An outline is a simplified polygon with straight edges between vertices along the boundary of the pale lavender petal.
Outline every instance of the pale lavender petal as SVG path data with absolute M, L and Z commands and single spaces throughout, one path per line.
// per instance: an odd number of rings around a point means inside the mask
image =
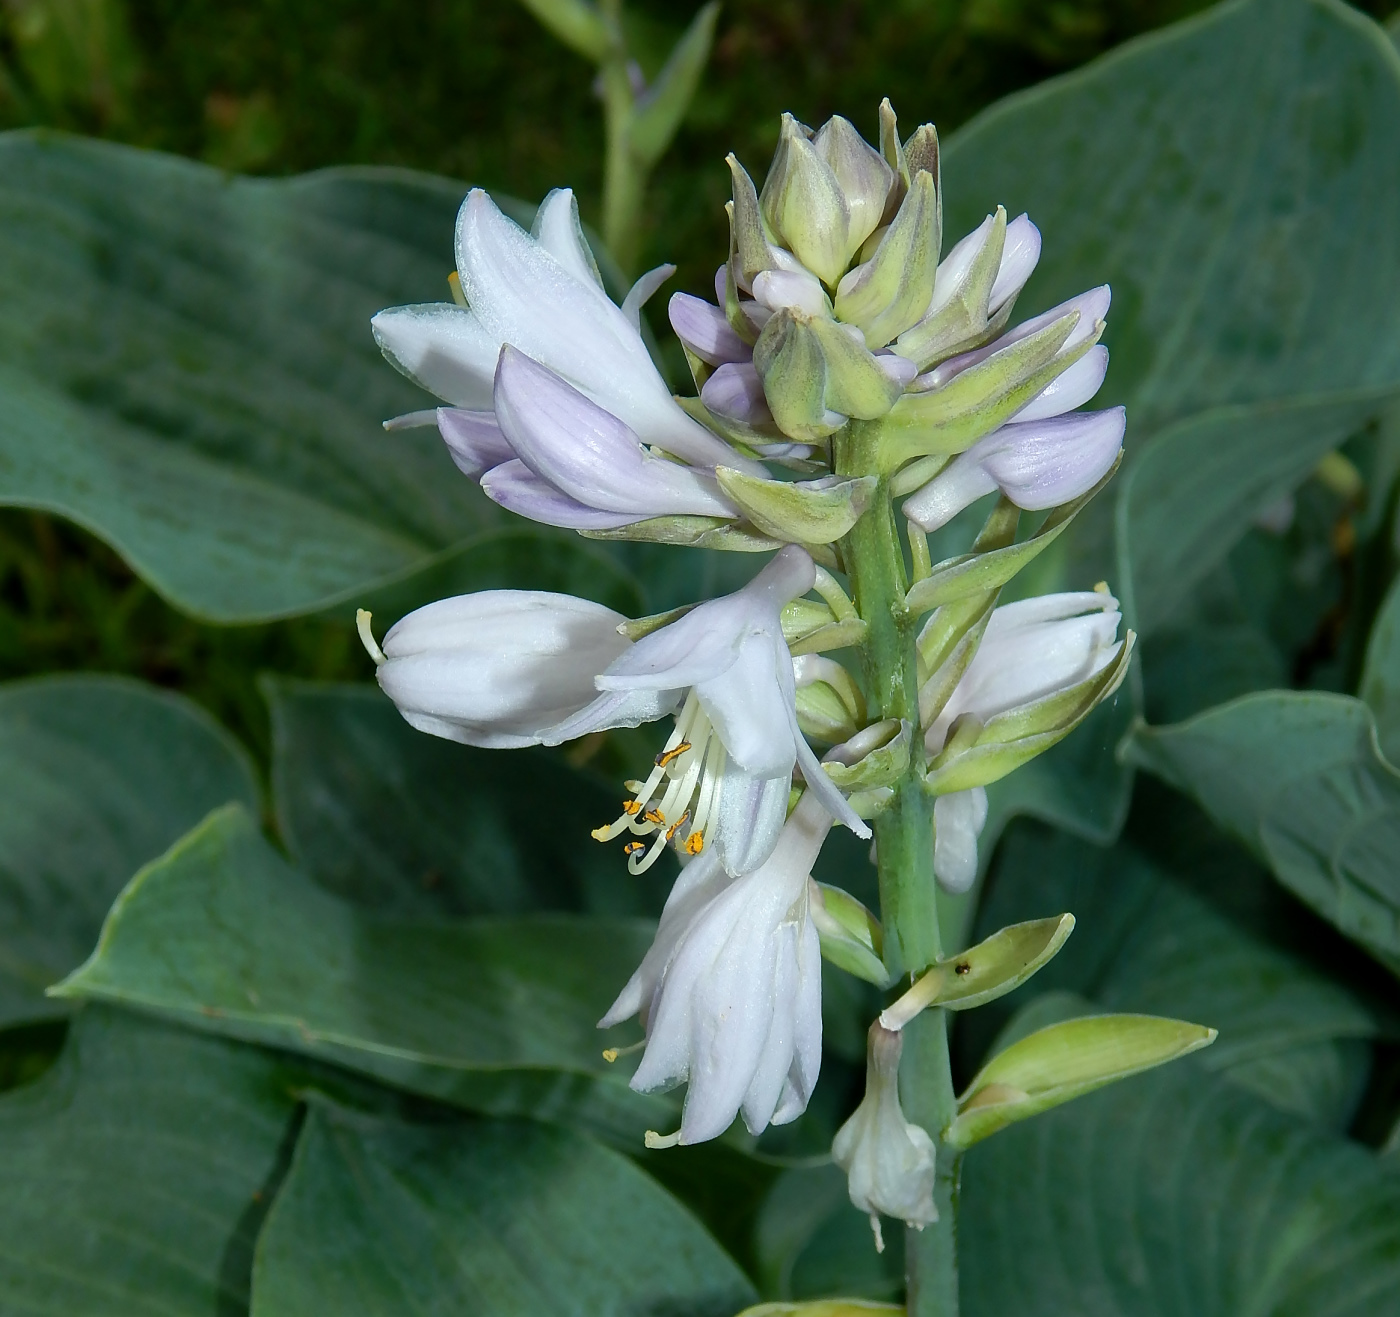
M 730 362 L 719 366 L 701 389 L 700 399 L 708 409 L 718 415 L 753 425 L 769 424 L 773 421 L 760 378 L 751 362 Z
M 708 364 L 722 366 L 727 363 L 749 361 L 752 357 L 752 348 L 742 340 L 729 324 L 723 312 L 719 307 L 687 294 L 678 292 L 672 295 L 668 307 L 669 318 L 674 331 L 690 351 Z
M 737 875 L 746 874 L 768 859 L 782 831 L 790 797 L 791 773 L 768 777 L 749 774 L 733 763 L 727 764 L 709 827 L 707 841 L 722 858 L 726 870 Z
M 989 215 L 977 229 L 967 235 L 956 244 L 941 261 L 936 272 L 934 293 L 923 320 L 929 319 L 948 303 L 963 282 L 990 234 L 995 218 Z
M 481 487 L 488 497 L 508 510 L 542 524 L 577 530 L 607 530 L 630 524 L 639 519 L 638 514 L 601 511 L 574 500 L 542 479 L 517 459 L 498 465 L 481 475 Z
M 486 331 L 470 310 L 447 303 L 390 308 L 377 313 L 370 322 L 374 338 L 384 356 L 399 371 L 430 392 L 456 406 L 475 409 L 491 406 L 492 383 L 500 341 Z
M 767 778 L 790 774 L 795 760 L 795 746 L 787 710 L 794 700 L 791 659 L 785 644 L 779 656 L 768 633 L 743 636 L 732 664 L 718 677 L 697 684 L 695 692 L 733 762 L 750 774 Z
M 494 398 L 499 425 L 522 461 L 540 477 L 578 502 L 603 511 L 632 514 L 628 520 L 673 514 L 730 517 L 737 515 L 709 475 L 645 453 L 632 429 L 554 373 L 509 345 L 502 350 Z
M 676 271 L 677 267 L 673 264 L 663 264 L 645 273 L 635 281 L 624 298 L 620 309 L 636 328 L 640 329 L 640 314 L 643 306 Z
M 1109 360 L 1107 348 L 1100 344 L 1093 347 L 1082 357 L 1059 375 L 1038 395 L 1011 419 L 1017 424 L 1060 416 L 1081 406 L 1093 398 L 1103 383 Z
M 441 407 L 436 413 L 436 424 L 455 465 L 467 476 L 476 479 L 484 472 L 515 458 L 515 454 L 498 425 L 494 412 Z
M 1026 214 L 1022 214 L 1008 224 L 1000 267 L 989 296 L 988 307 L 990 314 L 995 314 L 1006 302 L 1019 294 L 1035 269 L 1041 250 L 1041 234 Z
M 1119 407 L 1100 412 L 1072 414 L 1043 421 L 1008 425 L 975 446 L 965 457 L 986 442 L 980 463 L 1006 496 L 1026 510 L 1040 510 L 1066 503 L 1088 491 L 1109 471 L 1121 448 L 1125 426 L 1125 408 Z

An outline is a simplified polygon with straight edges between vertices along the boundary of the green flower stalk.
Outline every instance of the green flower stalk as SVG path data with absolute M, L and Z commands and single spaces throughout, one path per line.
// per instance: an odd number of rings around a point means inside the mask
M 1081 412 L 1105 378 L 1108 289 L 1095 289 L 1013 327 L 1014 306 L 1040 255 L 1039 231 L 999 209 L 944 255 L 938 137 L 929 124 L 902 141 L 886 101 L 876 148 L 839 117 L 815 132 L 785 115 L 774 161 L 760 189 L 731 155 L 730 252 L 716 274 L 714 303 L 678 292 L 668 309 L 693 371 L 698 397 L 669 396 L 639 336 L 638 308 L 670 269 L 643 278 L 619 307 L 604 292 L 568 192 L 551 193 L 527 235 L 477 193 L 464 203 L 457 233 L 459 303 L 392 309 L 374 319 L 385 356 L 446 404 L 390 423 L 436 425 L 461 471 L 512 512 L 596 538 L 625 538 L 773 556 L 743 591 L 652 618 L 628 619 L 567 596 L 500 590 L 438 602 L 396 623 L 380 648 L 361 619 L 384 689 L 417 728 L 479 746 L 554 744 L 614 727 L 673 717 L 672 736 L 594 837 L 622 846 L 634 873 L 672 849 L 682 865 L 651 950 L 601 1024 L 639 1017 L 647 1040 L 631 1086 L 644 1091 L 688 1085 L 680 1129 L 647 1136 L 654 1150 L 716 1137 L 741 1116 L 752 1134 L 801 1116 L 818 1077 L 822 959 L 898 995 L 870 1028 L 869 1090 L 834 1146 L 860 1211 L 908 1223 L 908 1314 L 947 1317 L 958 1310 L 956 1235 L 960 1155 L 976 1139 L 1093 1087 L 1210 1041 L 1197 1027 L 1130 1017 L 1056 1035 L 1022 1051 L 959 1100 L 951 1085 L 947 1012 L 977 1007 L 1023 982 L 1063 946 L 1072 916 L 1008 927 L 974 949 L 945 948 L 935 893 L 973 885 L 989 786 L 1069 734 L 1122 684 L 1134 646 L 1107 585 L 1001 604 L 1001 590 L 1055 540 L 1111 477 L 1120 459 L 1124 410 Z M 808 876 L 831 826 L 874 837 L 880 911 Z M 966 553 L 932 564 L 926 533 L 992 494 L 984 526 Z M 1045 513 L 1030 535 L 1019 535 L 1023 513 Z

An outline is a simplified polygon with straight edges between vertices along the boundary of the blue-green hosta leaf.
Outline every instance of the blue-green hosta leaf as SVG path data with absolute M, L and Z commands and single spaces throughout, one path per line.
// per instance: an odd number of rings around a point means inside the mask
M 159 861 L 140 872 L 113 907 L 95 953 L 60 989 L 69 998 L 97 999 L 159 1013 L 186 1024 L 323 1058 L 416 1093 L 486 1112 L 568 1118 L 624 1141 L 639 1141 L 646 1128 L 672 1128 L 675 1106 L 669 1097 L 641 1097 L 625 1087 L 630 1066 L 607 1067 L 600 1049 L 631 1040 L 598 1033 L 596 1024 L 650 943 L 651 926 L 643 921 L 551 916 L 513 920 L 415 921 L 375 917 L 322 889 L 279 856 L 241 806 L 218 810 Z
M 1222 408 L 1173 426 L 1148 445 L 1120 487 L 1116 508 L 1120 574 L 1132 624 L 1145 635 L 1161 627 L 1247 530 L 1258 511 L 1297 488 L 1327 452 L 1336 447 L 1372 415 L 1389 394 L 1369 391 L 1348 397 L 1306 400 L 1270 407 L 1249 406 Z
M 230 800 L 257 807 L 258 791 L 246 753 L 198 707 L 177 696 L 124 679 L 84 675 L 16 683 L 0 688 L 0 929 L 0 1026 L 66 1014 L 66 1004 L 45 997 L 43 991 L 77 966 L 91 950 L 109 906 L 136 870 L 167 848 L 212 809 Z
M 569 765 L 560 752 L 540 750 L 505 752 L 476 749 L 425 735 L 409 727 L 378 688 L 279 681 L 266 684 L 272 715 L 274 796 L 279 829 L 298 862 L 326 888 L 386 914 L 405 916 L 515 915 L 537 910 L 571 910 L 613 915 L 658 913 L 670 865 L 637 879 L 626 874 L 618 846 L 602 846 L 590 838 L 590 830 L 618 815 L 620 791 Z
M 1391 586 L 1372 628 L 1368 641 L 1359 695 L 1374 713 L 1381 750 L 1392 764 L 1400 761 L 1400 579 Z
M 282 1168 L 285 1144 L 293 1126 L 294 1097 L 277 1061 L 268 1054 L 92 1005 L 74 1019 L 64 1051 L 54 1068 L 34 1083 L 0 1098 L 0 1240 L 0 1312 L 51 1317 L 199 1317 L 246 1312 L 255 1236 Z
M 1400 387 L 1400 305 L 1390 293 L 1400 276 L 1400 251 L 1391 238 L 1400 221 L 1400 62 L 1376 24 L 1334 0 L 1241 0 L 1126 46 L 1072 74 L 1005 99 L 953 136 L 943 156 L 950 239 L 969 231 L 1000 202 L 1013 215 L 1026 209 L 1045 237 L 1042 259 L 1017 312 L 1018 319 L 1105 282 L 1114 292 L 1105 339 L 1113 359 L 1098 405 L 1127 404 L 1127 461 L 1118 486 L 1126 486 L 1145 441 L 1177 422 L 1194 436 L 1213 426 L 1228 466 L 1238 442 L 1268 447 L 1274 483 L 1301 466 L 1319 436 L 1290 424 L 1290 409 L 1317 405 L 1335 430 L 1358 390 L 1379 398 Z M 1016 586 L 1018 592 L 1088 588 L 1101 578 L 1126 591 L 1130 582 L 1116 578 L 1112 503 L 1123 494 L 1111 490 L 1092 504 Z M 1212 552 L 1257 509 L 1257 491 L 1246 478 L 1220 507 L 1208 500 L 1193 508 L 1172 548 L 1208 542 Z M 1101 748 L 1115 808 L 1099 811 L 1108 819 L 1122 818 L 1128 774 L 1113 775 L 1111 740 Z M 1146 473 L 1134 485 L 1133 504 L 1156 508 L 1156 482 Z M 1151 617 L 1163 611 L 1147 582 L 1136 592 L 1136 605 Z M 1145 532 L 1135 527 L 1134 566 L 1145 560 Z M 1181 579 L 1168 574 L 1160 583 L 1172 593 Z M 1088 833 L 1101 825 L 1086 818 L 1074 826 Z
M 1247 696 L 1174 725 L 1138 728 L 1127 748 L 1131 759 L 1196 799 L 1215 820 L 1260 855 L 1286 887 L 1398 973 L 1400 965 L 1400 773 L 1381 755 L 1373 713 L 1363 701 L 1342 695 L 1276 691 Z
M 322 1312 L 344 1317 L 375 1317 L 392 1312 L 459 1313 L 482 1317 L 628 1317 L 648 1313 L 683 1313 L 701 1317 L 728 1317 L 755 1297 L 749 1281 L 693 1216 L 628 1159 L 570 1131 L 522 1122 L 485 1120 L 417 1125 L 366 1117 L 313 1101 L 293 1164 L 259 1240 L 251 1310 L 254 1317 L 293 1317 Z
M 1225 1317 L 1267 1313 L 1303 1317 L 1371 1317 L 1400 1309 L 1400 1179 L 1367 1149 L 1297 1121 L 1204 1069 L 1206 1053 L 1120 1084 L 1004 1131 L 970 1151 L 964 1164 L 960 1240 L 963 1306 L 969 1317 Z
M 180 158 L 45 133 L 19 132 L 0 137 L 0 399 L 0 503 L 42 508 L 70 517 L 102 536 L 166 597 L 189 613 L 221 621 L 244 621 L 309 611 L 414 569 L 465 538 L 504 524 L 505 518 L 456 472 L 433 429 L 384 434 L 380 421 L 430 402 L 382 360 L 369 332 L 369 316 L 389 304 L 445 300 L 453 217 L 464 188 L 448 180 L 393 170 L 335 170 L 288 180 L 239 179 Z

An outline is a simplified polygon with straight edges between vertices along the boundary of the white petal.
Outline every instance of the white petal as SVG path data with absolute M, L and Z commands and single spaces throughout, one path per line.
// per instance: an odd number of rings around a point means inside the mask
M 547 745 L 557 745 L 603 730 L 622 727 L 636 727 L 659 719 L 674 712 L 680 705 L 685 694 L 683 690 L 649 689 L 605 692 L 577 712 L 550 726 L 542 728 L 538 734 L 540 743 Z
M 695 685 L 699 700 L 725 747 L 731 760 L 748 772 L 764 777 L 789 776 L 796 758 L 788 710 L 794 703 L 794 686 L 790 657 L 785 645 L 779 655 L 770 633 L 746 635 L 739 643 L 733 663 L 719 676 Z
M 962 713 L 972 713 L 982 721 L 1088 679 L 1108 665 L 1122 646 L 1114 640 L 1121 619 L 1116 600 L 1106 592 L 1089 591 L 1039 596 L 995 609 L 978 650 L 944 708 L 926 733 L 926 746 L 931 754 L 941 749 L 951 722 Z
M 995 220 L 990 214 L 977 229 L 967 235 L 956 244 L 941 261 L 936 271 L 934 293 L 923 320 L 928 319 L 948 303 L 964 281 L 977 257 L 987 240 Z
M 805 270 L 794 272 L 775 270 L 765 270 L 756 275 L 753 281 L 754 300 L 771 312 L 789 308 L 814 316 L 830 315 L 831 305 L 819 279 Z
M 800 929 L 794 921 L 780 924 L 773 938 L 775 955 L 772 984 L 769 990 L 771 1009 L 767 1032 L 756 1068 L 742 1099 L 741 1110 L 747 1129 L 754 1135 L 761 1133 L 771 1122 L 786 1084 L 793 1059 L 799 979 L 797 961 L 797 942 Z
M 649 516 L 685 514 L 731 517 L 737 515 L 710 476 L 644 452 L 633 430 L 555 374 L 510 345 L 502 350 L 494 398 L 498 422 L 517 455 L 533 472 L 580 503 L 604 511 Z
M 1065 370 L 1012 419 L 1019 423 L 1059 416 L 1083 405 L 1095 396 L 1103 382 L 1108 364 L 1108 349 L 1099 343 L 1087 351 L 1085 355 Z
M 1026 214 L 1022 214 L 1008 224 L 1000 267 L 989 296 L 989 314 L 994 314 L 1009 300 L 1018 295 L 1035 269 L 1041 250 L 1041 234 Z
M 996 483 L 978 462 L 956 460 L 915 493 L 902 506 L 903 515 L 928 533 L 939 529 L 965 508 L 996 489 Z
M 429 731 L 471 744 L 499 748 L 539 743 L 543 729 L 595 699 L 594 675 L 629 644 L 615 629 L 623 618 L 603 606 L 569 596 L 527 591 L 489 591 L 438 601 L 413 612 L 391 627 L 382 644 L 387 661 L 377 669 L 380 684 L 409 722 L 433 724 Z
M 635 326 L 598 288 L 586 283 L 499 211 L 486 193 L 472 190 L 457 217 L 457 259 L 463 287 L 474 315 L 499 344 L 508 343 L 555 372 L 636 431 L 643 441 L 701 465 L 756 465 L 738 457 L 729 446 L 691 419 L 672 398 Z
M 576 200 L 571 189 L 553 189 L 539 206 L 532 227 L 532 235 L 543 249 L 556 259 L 564 269 L 586 288 L 596 288 L 606 300 L 603 281 L 592 252 L 583 233 Z
M 987 796 L 983 788 L 977 787 L 936 798 L 934 809 L 935 844 L 934 851 L 934 872 L 940 884 L 950 893 L 960 893 L 969 890 L 976 878 L 978 866 L 977 843 L 988 814 Z
M 769 859 L 783 829 L 790 792 L 791 774 L 767 777 L 750 774 L 733 764 L 727 765 L 722 780 L 708 839 L 729 873 L 739 875 L 751 872 Z
M 402 373 L 428 391 L 457 407 L 489 410 L 499 341 L 486 331 L 469 310 L 447 303 L 391 308 L 380 312 L 371 319 L 372 334 L 383 355 Z
M 640 314 L 643 306 L 676 271 L 677 267 L 673 264 L 663 264 L 645 273 L 636 280 L 626 295 L 620 309 L 634 326 L 640 331 Z

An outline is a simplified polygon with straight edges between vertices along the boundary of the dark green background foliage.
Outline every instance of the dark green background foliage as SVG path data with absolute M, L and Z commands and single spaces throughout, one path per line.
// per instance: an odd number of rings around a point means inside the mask
M 616 852 L 585 840 L 650 747 L 646 730 L 554 752 L 486 753 L 417 735 L 373 688 L 350 618 L 365 603 L 383 624 L 431 597 L 501 585 L 570 590 L 635 615 L 732 587 L 753 569 L 743 557 L 600 545 L 511 522 L 455 474 L 431 432 L 383 436 L 378 421 L 421 397 L 377 358 L 364 322 L 381 305 L 441 297 L 462 179 L 529 202 L 565 183 L 597 214 L 600 117 L 587 69 L 511 4 L 272 4 L 0 0 L 0 126 L 73 128 L 111 141 L 24 130 L 0 137 L 0 673 L 0 938 L 0 1313 L 298 1317 L 322 1311 L 724 1317 L 757 1298 L 900 1294 L 902 1241 L 879 1257 L 825 1150 L 858 1096 L 873 989 L 827 970 L 823 1078 L 805 1118 L 762 1137 L 649 1154 L 642 1132 L 675 1128 L 679 1096 L 630 1093 L 631 1059 L 607 1065 L 597 1020 L 642 952 L 674 868 L 628 877 Z M 966 1157 L 962 1238 L 966 1313 L 1034 1317 L 1383 1317 L 1400 1309 L 1400 588 L 1395 581 L 1400 415 L 1400 60 L 1380 27 L 1334 0 L 1242 0 L 975 114 L 992 101 L 1198 7 L 1124 0 L 814 3 L 729 4 L 703 88 L 653 184 L 646 257 L 680 263 L 679 285 L 703 292 L 723 244 L 724 151 L 762 170 L 783 108 L 812 121 L 843 111 L 869 131 L 880 96 L 945 130 L 949 234 L 961 234 L 997 202 L 1032 212 L 1046 240 L 1024 313 L 1102 281 L 1114 285 L 1106 400 L 1129 405 L 1127 460 L 1117 480 L 1015 587 L 1021 594 L 1111 582 L 1142 638 L 1141 661 L 1114 705 L 994 792 L 985 883 L 945 913 L 968 937 L 1071 909 L 1080 921 L 1065 951 L 1015 995 L 959 1017 L 953 1043 L 960 1080 L 1009 1037 L 1092 1010 L 1169 1014 L 1219 1028 L 1213 1048 L 1000 1133 Z M 631 38 L 652 72 L 689 13 L 634 5 Z M 817 874 L 873 901 L 866 848 L 837 832 Z M 976 510 L 938 534 L 937 557 L 965 547 Z

